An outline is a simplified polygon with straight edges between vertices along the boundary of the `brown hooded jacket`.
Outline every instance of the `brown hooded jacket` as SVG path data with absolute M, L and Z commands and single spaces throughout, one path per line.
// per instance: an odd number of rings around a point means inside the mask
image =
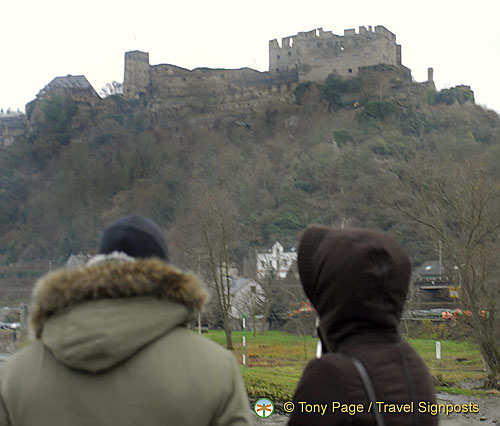
M 304 371 L 294 397 L 295 409 L 289 421 L 289 425 L 376 425 L 373 412 L 375 404 L 380 411 L 385 425 L 438 425 L 438 418 L 429 414 L 427 408 L 429 403 L 435 403 L 435 393 L 433 381 L 424 362 L 408 344 L 402 340 L 398 331 L 399 320 L 406 299 L 411 271 L 409 259 L 397 242 L 387 235 L 374 231 L 358 229 L 342 229 L 338 230 L 317 226 L 307 228 L 301 239 L 298 252 L 299 271 L 304 290 L 320 317 L 319 333 L 323 344 L 324 356 L 309 363 Z M 354 366 L 352 358 L 359 359 L 365 368 L 375 391 L 376 399 L 371 405 L 360 376 Z M 319 404 L 311 409 L 305 404 Z

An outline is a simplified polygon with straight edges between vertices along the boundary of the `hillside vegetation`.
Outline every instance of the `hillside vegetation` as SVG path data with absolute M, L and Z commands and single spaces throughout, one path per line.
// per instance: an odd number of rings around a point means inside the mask
M 150 216 L 167 230 L 175 262 L 194 267 L 194 259 L 187 255 L 187 244 L 194 244 L 197 225 L 192 213 L 201 210 L 200 199 L 224 200 L 234 231 L 231 247 L 231 260 L 239 266 L 257 248 L 269 246 L 277 239 L 288 245 L 295 245 L 301 232 L 309 223 L 336 224 L 348 222 L 351 226 L 374 227 L 390 232 L 406 247 L 415 263 L 436 255 L 433 247 L 408 220 L 403 218 L 381 201 L 380 194 L 391 192 L 400 170 L 415 168 L 426 162 L 453 161 L 475 158 L 485 163 L 489 174 L 496 179 L 500 177 L 497 166 L 500 162 L 500 124 L 498 115 L 474 104 L 472 93 L 451 89 L 437 93 L 429 89 L 419 96 L 396 100 L 387 94 L 380 98 L 365 98 L 356 86 L 331 78 L 322 85 L 311 84 L 299 85 L 295 92 L 297 102 L 284 105 L 270 102 L 260 109 L 223 115 L 200 109 L 188 117 L 152 111 L 146 100 L 126 101 L 119 94 L 106 99 L 104 108 L 92 109 L 61 95 L 29 105 L 30 132 L 10 146 L 0 150 L 0 267 L 0 281 L 5 286 L 21 281 L 27 286 L 40 270 L 39 263 L 59 265 L 72 253 L 95 251 L 99 235 L 104 226 L 121 215 L 139 212 Z M 31 273 L 26 265 L 15 269 L 22 261 L 38 265 Z

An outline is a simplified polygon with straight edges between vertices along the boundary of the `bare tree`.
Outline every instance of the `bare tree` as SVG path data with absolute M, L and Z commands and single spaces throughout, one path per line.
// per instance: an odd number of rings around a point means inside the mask
M 249 313 L 254 337 L 256 336 L 257 324 L 257 316 L 262 315 L 264 305 L 265 307 L 266 302 L 264 293 L 259 283 L 253 280 L 251 280 L 249 285 L 242 289 L 238 294 L 238 300 L 234 300 L 234 306 L 240 315 Z
M 123 84 L 116 81 L 112 81 L 111 83 L 106 83 L 106 84 L 101 90 L 99 93 L 102 98 L 106 98 L 110 96 L 123 94 Z
M 298 271 L 291 271 L 284 281 L 285 291 L 288 296 L 287 300 L 289 308 L 290 324 L 293 328 L 294 332 L 302 336 L 303 341 L 304 359 L 309 359 L 306 336 L 313 336 L 317 337 L 317 330 L 316 332 L 318 316 L 310 302 L 308 302 L 298 275 Z
M 477 159 L 471 159 L 458 163 L 450 160 L 434 163 L 426 157 L 412 168 L 406 167 L 398 171 L 400 179 L 395 193 L 386 189 L 382 198 L 399 212 L 419 225 L 424 234 L 436 242 L 441 241 L 444 253 L 457 269 L 461 278 L 461 297 L 463 302 L 472 312 L 471 323 L 488 375 L 487 386 L 500 388 L 500 357 L 499 344 L 495 334 L 499 332 L 500 282 L 500 182 L 488 176 L 486 167 Z
M 199 198 L 182 223 L 177 232 L 176 239 L 178 244 L 191 260 L 191 265 L 197 265 L 198 271 L 212 291 L 218 311 L 222 320 L 223 326 L 226 336 L 226 345 L 227 349 L 233 349 L 231 333 L 231 288 L 230 269 L 231 265 L 230 252 L 235 241 L 237 226 L 237 213 L 227 194 L 221 191 L 212 191 Z

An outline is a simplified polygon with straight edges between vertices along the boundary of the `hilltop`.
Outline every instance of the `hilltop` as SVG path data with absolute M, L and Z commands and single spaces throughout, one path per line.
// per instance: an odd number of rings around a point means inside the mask
M 49 267 L 62 264 L 71 253 L 94 253 L 100 230 L 114 218 L 133 211 L 149 215 L 167 230 L 175 262 L 195 268 L 197 263 L 188 246 L 196 246 L 208 200 L 223 206 L 232 230 L 231 258 L 241 269 L 252 252 L 277 240 L 290 245 L 295 245 L 302 230 L 310 223 L 336 224 L 346 221 L 355 226 L 375 227 L 391 233 L 407 248 L 416 264 L 434 253 L 431 244 L 409 223 L 378 202 L 377 193 L 385 188 L 390 191 L 399 167 L 413 167 L 424 159 L 480 157 L 490 163 L 493 175 L 500 156 L 500 122 L 497 114 L 475 105 L 472 90 L 466 85 L 436 92 L 430 71 L 428 82 L 414 83 L 408 70 L 398 64 L 375 64 L 358 67 L 353 75 L 326 74 L 323 78 L 304 80 L 305 69 L 263 73 L 252 70 L 186 70 L 170 65 L 150 66 L 143 51 L 127 53 L 146 70 L 142 74 L 145 91 L 137 87 L 137 67 L 125 78 L 124 94 L 101 99 L 79 76 L 68 76 L 49 84 L 27 108 L 24 127 L 0 152 L 0 277 L 4 289 L 17 288 L 15 295 L 10 290 L 0 303 L 25 300 L 34 278 Z M 316 43 L 334 36 L 315 33 Z M 369 37 L 375 32 L 361 32 L 347 37 Z M 77 79 L 80 87 L 64 85 Z

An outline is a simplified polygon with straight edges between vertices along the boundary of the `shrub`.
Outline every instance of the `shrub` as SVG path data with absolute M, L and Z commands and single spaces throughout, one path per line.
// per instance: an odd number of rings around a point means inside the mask
M 145 123 L 146 119 L 146 113 L 141 113 L 134 114 L 130 119 L 132 127 L 138 132 L 141 132 L 144 128 Z
M 333 74 L 330 74 L 327 78 L 325 82 L 321 87 L 321 99 L 326 100 L 329 106 L 329 110 L 337 109 L 342 106 L 342 94 L 355 92 L 360 89 L 360 82 L 359 78 L 344 79 Z
M 408 111 L 400 115 L 400 124 L 403 134 L 406 135 L 419 136 L 425 133 L 428 133 L 434 129 L 435 127 L 430 117 L 423 113 L 414 111 L 411 109 Z
M 444 103 L 450 105 L 457 102 L 461 105 L 467 102 L 474 102 L 474 95 L 470 88 L 466 86 L 458 86 L 453 88 L 441 90 L 436 96 L 434 102 L 437 104 Z
M 368 144 L 369 149 L 374 153 L 380 155 L 391 155 L 393 152 L 392 148 L 389 145 L 382 137 L 376 137 L 373 141 Z
M 294 186 L 299 189 L 305 192 L 309 192 L 307 193 L 314 192 L 315 188 L 310 182 L 306 181 L 303 180 L 297 177 L 294 177 Z
M 59 139 L 66 140 L 70 129 L 72 120 L 78 111 L 78 105 L 72 98 L 55 95 L 53 97 L 44 101 L 40 108 L 44 115 L 45 119 Z
M 363 110 L 361 114 L 361 119 L 375 119 L 382 120 L 396 113 L 397 109 L 396 105 L 390 101 L 368 101 L 364 106 Z
M 296 104 L 300 105 L 305 94 L 307 92 L 310 90 L 311 82 L 306 82 L 302 83 L 299 83 L 294 92 L 296 103 Z
M 430 105 L 434 104 L 437 96 L 437 94 L 436 90 L 429 88 L 425 90 L 424 97 L 424 101 L 429 105 Z
M 349 131 L 345 129 L 337 129 L 332 132 L 332 137 L 339 147 L 346 144 L 348 142 L 353 140 L 353 138 Z

